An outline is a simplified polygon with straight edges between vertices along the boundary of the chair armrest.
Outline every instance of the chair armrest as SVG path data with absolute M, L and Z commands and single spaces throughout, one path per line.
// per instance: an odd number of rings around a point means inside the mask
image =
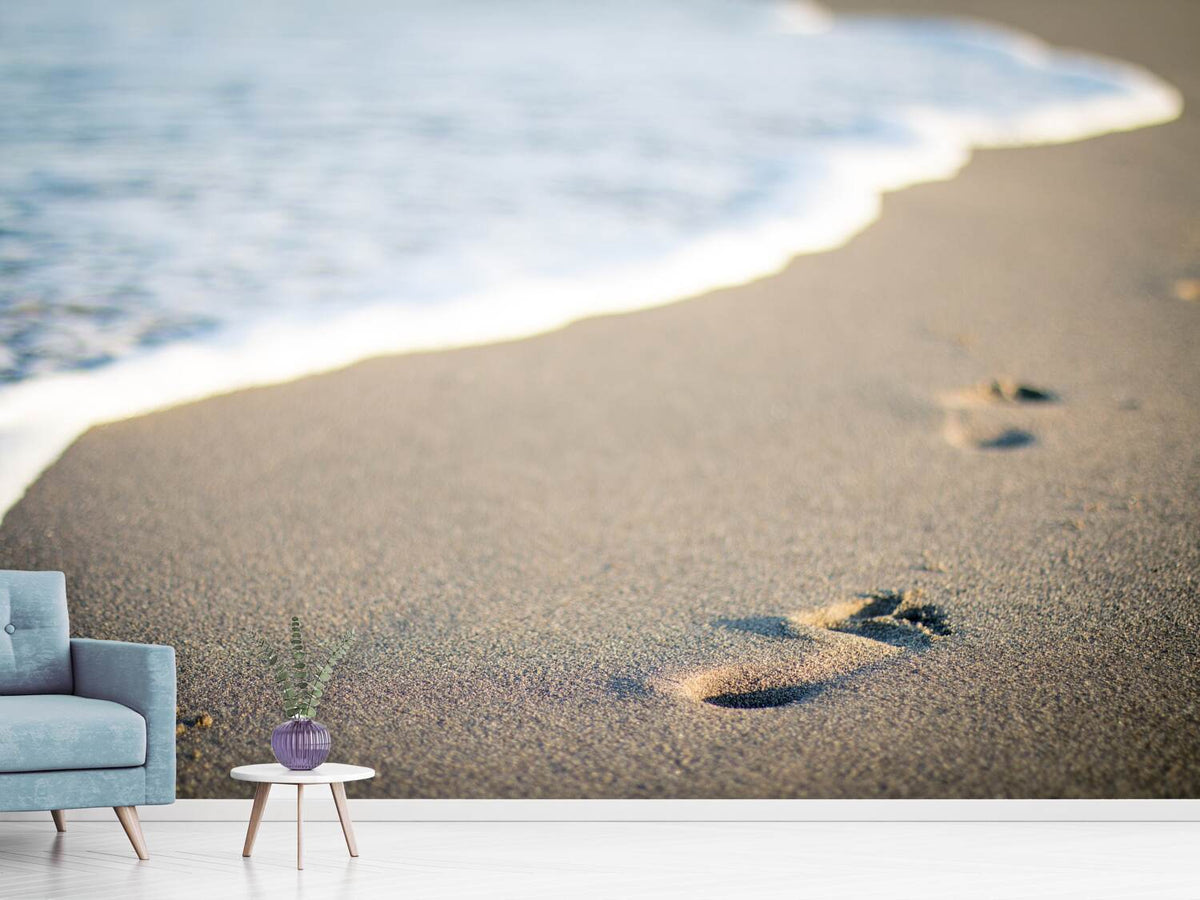
M 76 695 L 119 703 L 141 714 L 147 723 L 147 754 L 145 768 L 147 804 L 167 804 L 175 800 L 176 688 L 175 651 L 170 646 L 75 638 L 70 641 Z

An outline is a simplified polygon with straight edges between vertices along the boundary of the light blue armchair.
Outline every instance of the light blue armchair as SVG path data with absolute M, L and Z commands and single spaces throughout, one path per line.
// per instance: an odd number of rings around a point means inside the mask
M 59 832 L 65 830 L 65 809 L 112 806 L 140 859 L 148 858 L 136 806 L 173 803 L 175 798 L 175 731 L 176 679 L 173 647 L 70 638 L 64 574 L 57 572 L 0 571 L 0 811 L 50 810 Z

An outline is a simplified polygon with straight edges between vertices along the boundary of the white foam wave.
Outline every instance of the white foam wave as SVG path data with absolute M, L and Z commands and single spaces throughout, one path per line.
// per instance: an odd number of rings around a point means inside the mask
M 799 213 L 794 205 L 780 204 L 790 211 L 749 225 L 743 222 L 683 245 L 654 262 L 615 266 L 584 278 L 540 278 L 507 283 L 448 302 L 421 306 L 381 303 L 328 316 L 296 314 L 225 330 L 211 340 L 170 344 L 93 370 L 46 375 L 7 386 L 0 393 L 0 510 L 7 512 L 37 476 L 89 427 L 238 389 L 278 383 L 334 369 L 377 355 L 450 348 L 513 339 L 553 330 L 586 316 L 642 309 L 769 275 L 783 268 L 795 255 L 836 249 L 878 217 L 883 193 L 921 182 L 951 178 L 968 162 L 972 149 L 1063 142 L 1170 121 L 1181 113 L 1180 93 L 1144 70 L 1117 62 L 1057 54 L 1032 38 L 981 27 L 980 38 L 1033 65 L 1072 64 L 1098 68 L 1121 89 L 1081 100 L 1034 104 L 1015 117 L 918 107 L 906 110 L 902 118 L 919 141 L 899 147 L 868 143 L 843 146 L 829 157 L 829 170 L 818 191 L 807 195 Z M 827 26 L 827 15 L 805 4 L 789 6 L 789 30 L 809 33 Z

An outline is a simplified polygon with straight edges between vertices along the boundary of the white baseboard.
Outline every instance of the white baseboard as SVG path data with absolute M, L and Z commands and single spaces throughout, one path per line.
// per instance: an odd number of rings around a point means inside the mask
M 358 821 L 900 821 L 1200 821 L 1200 800 L 507 800 L 448 800 L 350 799 L 351 815 Z M 251 800 L 215 799 L 211 800 L 181 800 L 172 805 L 139 807 L 142 821 L 247 821 Z M 276 786 L 264 817 L 271 820 L 295 820 L 295 795 L 289 786 Z M 331 798 L 320 796 L 319 787 L 311 786 L 304 801 L 306 821 L 337 820 Z M 112 821 L 111 809 L 71 810 L 69 821 Z M 0 821 L 45 820 L 46 812 L 0 813 Z

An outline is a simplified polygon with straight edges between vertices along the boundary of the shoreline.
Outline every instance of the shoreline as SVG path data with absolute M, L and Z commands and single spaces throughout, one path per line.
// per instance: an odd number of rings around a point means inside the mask
M 212 339 L 180 342 L 83 371 L 66 371 L 0 387 L 0 437 L 6 464 L 0 475 L 0 522 L 25 491 L 86 429 L 232 392 L 280 384 L 331 372 L 378 356 L 451 350 L 536 337 L 589 318 L 657 308 L 778 275 L 799 257 L 838 249 L 878 220 L 885 194 L 958 176 L 979 150 L 1066 143 L 1168 123 L 1182 114 L 1182 98 L 1176 89 L 1144 67 L 1117 59 L 1061 50 L 1028 33 L 969 20 L 989 42 L 1008 43 L 1018 55 L 1040 61 L 1056 58 L 1125 76 L 1129 93 L 1119 97 L 1041 106 L 1010 122 L 978 120 L 913 111 L 909 125 L 923 140 L 927 152 L 886 153 L 870 146 L 838 157 L 824 193 L 836 198 L 806 209 L 800 217 L 773 216 L 747 229 L 730 228 L 702 237 L 651 264 L 618 267 L 598 275 L 521 283 L 429 307 L 382 304 L 346 311 L 333 319 L 285 318 L 222 331 Z M 507 311 L 497 320 L 491 313 L 495 308 Z
M 1076 44 L 1156 69 L 1190 101 L 1176 123 L 1071 144 L 980 153 L 957 178 L 887 195 L 881 219 L 836 251 L 799 258 L 776 276 L 640 313 L 593 318 L 526 340 L 445 352 L 377 358 L 328 374 L 228 395 L 93 429 L 72 444 L 0 524 L 0 557 L 8 567 L 66 570 L 74 635 L 171 642 L 178 647 L 181 715 L 212 714 L 215 726 L 180 736 L 180 797 L 239 797 L 227 768 L 261 757 L 278 714 L 242 637 L 248 631 L 281 633 L 292 610 L 320 634 L 357 626 L 365 643 L 321 708 L 339 759 L 380 768 L 363 797 L 1123 797 L 1200 797 L 1194 670 L 1200 655 L 1200 467 L 1198 308 L 1170 293 L 1200 262 L 1197 228 L 1200 71 L 1188 38 L 1200 23 L 1195 5 L 1155 0 L 1138 8 L 1139 29 L 1126 27 L 1121 3 L 1097 2 L 1080 25 L 1068 4 L 1012 3 L 1003 18 L 1056 44 Z M 713 699 L 785 691 L 802 700 L 777 707 L 722 706 Z M 1058 402 L 1018 403 L 1016 391 L 969 390 L 1005 376 Z M 893 8 L 974 13 L 986 4 L 904 2 Z

